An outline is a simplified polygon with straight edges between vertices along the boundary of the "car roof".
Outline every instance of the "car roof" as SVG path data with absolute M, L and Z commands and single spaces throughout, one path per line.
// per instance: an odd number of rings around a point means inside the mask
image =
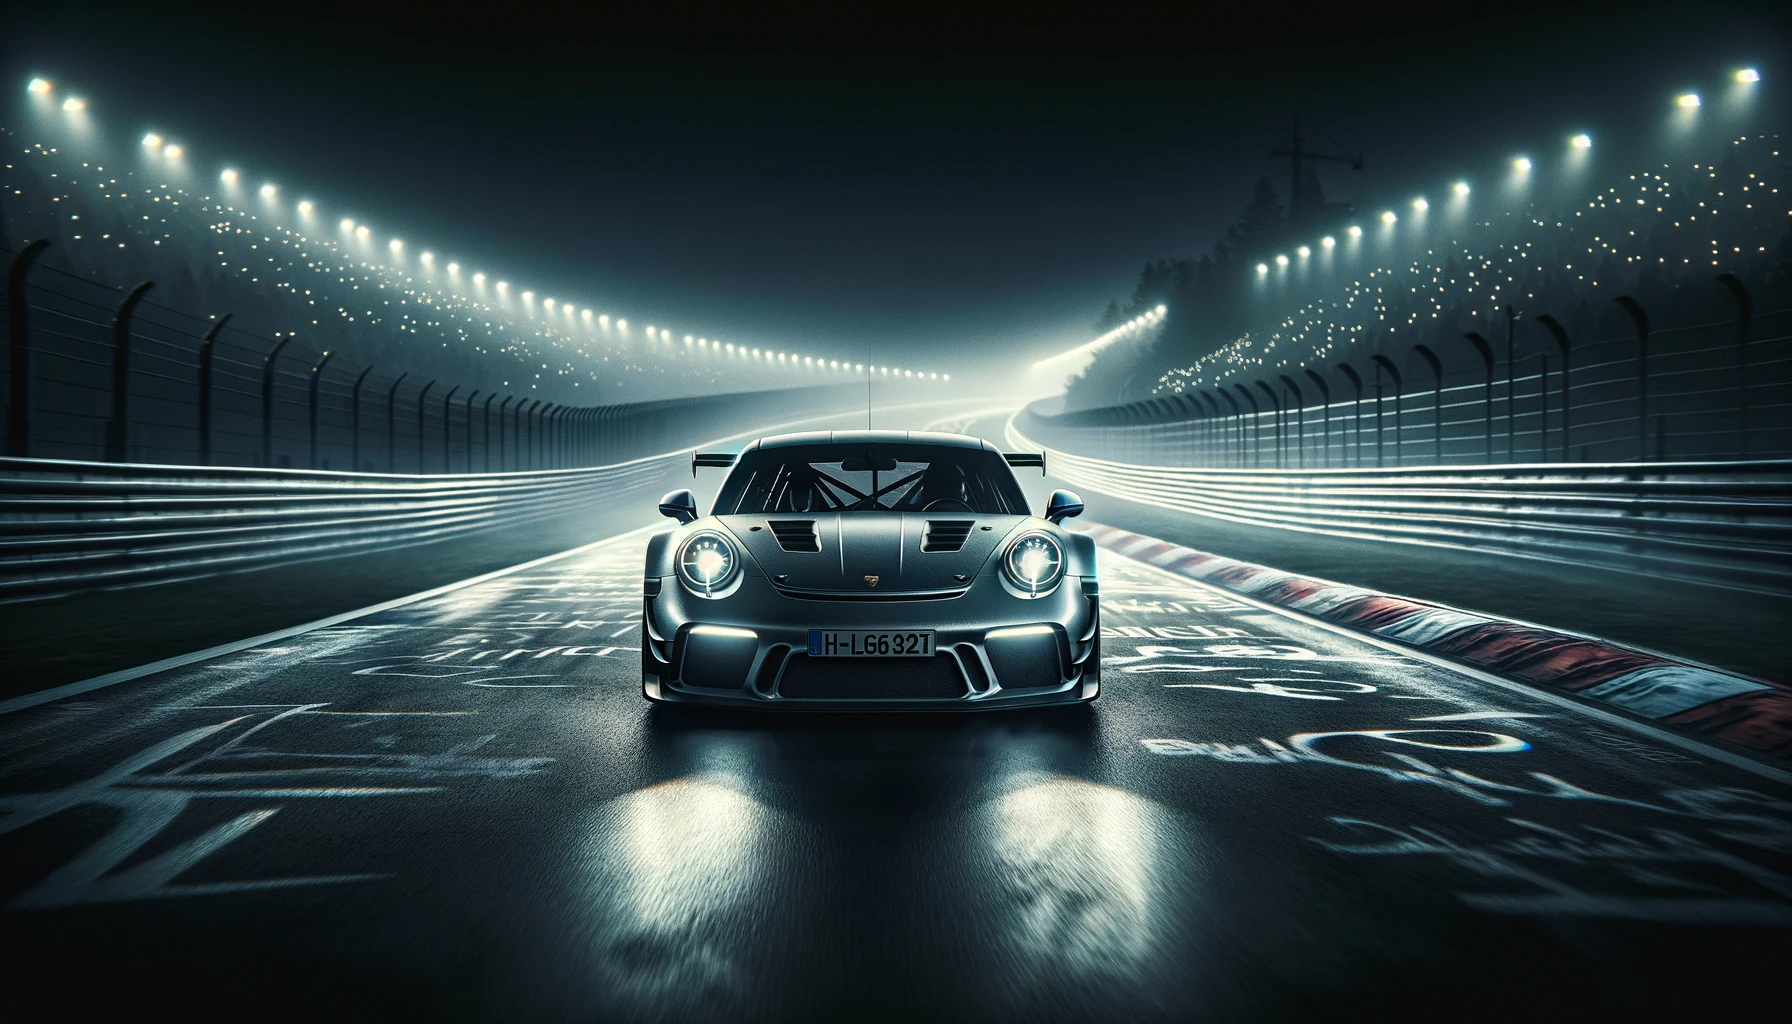
M 852 431 L 812 431 L 773 435 L 758 439 L 745 447 L 743 453 L 759 448 L 775 448 L 822 444 L 855 445 L 873 443 L 903 443 L 1000 452 L 994 445 L 985 440 L 966 435 L 927 431 L 873 430 Z

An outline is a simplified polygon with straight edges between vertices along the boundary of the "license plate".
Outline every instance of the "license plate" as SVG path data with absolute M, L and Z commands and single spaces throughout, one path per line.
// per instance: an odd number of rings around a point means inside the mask
M 810 630 L 808 654 L 815 657 L 931 657 L 934 653 L 933 630 L 907 631 L 852 631 Z

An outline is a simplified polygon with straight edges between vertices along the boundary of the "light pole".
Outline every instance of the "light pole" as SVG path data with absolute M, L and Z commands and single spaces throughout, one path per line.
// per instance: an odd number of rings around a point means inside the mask
M 1493 454 L 1493 394 L 1494 356 L 1490 344 L 1477 332 L 1467 332 L 1464 336 L 1476 349 L 1481 356 L 1485 367 L 1484 409 L 1486 444 L 1485 464 L 1491 465 Z

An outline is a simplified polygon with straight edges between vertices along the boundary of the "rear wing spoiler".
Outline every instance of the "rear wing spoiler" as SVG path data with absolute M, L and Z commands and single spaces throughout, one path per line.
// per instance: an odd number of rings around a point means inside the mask
M 1024 467 L 1039 466 L 1042 476 L 1046 475 L 1046 457 L 1044 453 L 1015 453 L 1011 452 L 1002 454 L 1008 465 L 1012 467 Z
M 733 466 L 738 456 L 734 454 L 724 453 L 704 453 L 692 451 L 692 474 L 694 478 L 697 474 L 699 467 L 728 468 Z

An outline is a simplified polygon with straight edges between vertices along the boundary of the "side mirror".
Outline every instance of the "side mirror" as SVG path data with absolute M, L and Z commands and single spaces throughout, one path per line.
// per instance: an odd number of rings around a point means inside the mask
M 680 489 L 668 493 L 660 499 L 659 510 L 662 515 L 675 519 L 681 524 L 687 524 L 695 521 L 698 517 L 695 495 L 689 489 Z
M 1047 520 L 1058 525 L 1065 519 L 1080 515 L 1085 509 L 1083 501 L 1075 492 L 1065 489 L 1057 489 L 1051 494 L 1045 516 Z

